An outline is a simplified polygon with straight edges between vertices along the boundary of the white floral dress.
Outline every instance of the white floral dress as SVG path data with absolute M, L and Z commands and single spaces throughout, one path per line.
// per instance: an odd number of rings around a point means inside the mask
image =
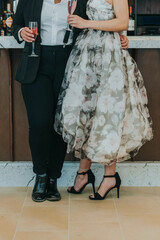
M 145 142 L 151 140 L 153 136 L 152 131 L 152 123 L 147 106 L 147 97 L 142 76 L 136 64 L 129 54 L 127 50 L 122 50 L 118 32 L 108 32 L 89 29 L 85 29 L 80 34 L 72 51 L 67 65 L 58 103 L 55 121 L 55 130 L 62 135 L 64 140 L 68 145 L 67 152 L 74 151 L 76 157 L 81 159 L 86 158 L 90 159 L 91 161 L 109 165 L 116 161 L 119 162 L 126 160 L 134 156 Z M 89 0 L 87 6 L 87 14 L 90 20 L 107 20 L 115 18 L 114 10 L 112 6 L 104 0 Z

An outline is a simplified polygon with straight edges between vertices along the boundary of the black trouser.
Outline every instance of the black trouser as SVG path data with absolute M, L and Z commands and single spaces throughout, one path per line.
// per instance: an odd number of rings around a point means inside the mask
M 41 53 L 41 57 L 39 69 L 36 80 L 30 84 L 22 84 L 22 92 L 27 111 L 28 118 L 29 124 L 29 142 L 32 155 L 33 165 L 33 171 L 37 174 L 49 173 L 47 174 L 53 178 L 59 178 L 61 175 L 61 171 L 63 164 L 65 156 L 66 150 L 66 144 L 63 142 L 62 137 L 55 132 L 53 127 L 54 121 L 57 102 L 60 89 L 67 61 L 71 50 L 71 46 L 66 46 L 65 50 L 62 46 L 42 46 Z

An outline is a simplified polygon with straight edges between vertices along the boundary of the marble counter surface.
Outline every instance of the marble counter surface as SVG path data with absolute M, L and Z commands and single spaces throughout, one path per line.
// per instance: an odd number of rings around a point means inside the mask
M 16 40 L 15 40 L 13 36 L 10 37 L 6 36 L 0 36 L 0 49 L 20 49 L 24 47 L 24 43 L 20 44 L 18 44 Z
M 134 186 L 138 187 L 147 186 L 160 187 L 160 161 L 156 162 L 151 162 L 143 161 L 145 162 L 137 161 L 138 162 L 131 161 L 127 161 L 122 163 L 117 163 L 117 170 L 121 176 L 122 182 L 122 186 Z M 0 161 L 0 186 L 19 187 L 33 186 L 34 182 L 34 177 L 35 175 L 32 170 L 32 161 L 18 161 L 12 162 Z M 65 162 L 63 168 L 62 177 L 58 181 L 58 185 L 65 187 L 70 186 L 70 184 L 74 182 L 75 177 L 75 173 L 79 166 L 79 162 Z M 101 177 L 103 174 L 103 164 L 92 163 L 92 169 L 96 176 L 96 186 L 98 186 L 101 181 Z
M 129 48 L 134 49 L 156 49 L 160 48 L 160 36 L 130 36 L 129 39 Z M 0 37 L 0 49 L 6 48 L 4 49 L 20 49 L 24 47 L 24 43 L 20 44 L 17 43 L 13 36 L 12 37 L 8 37 L 7 36 L 3 37 Z
M 128 36 L 129 42 L 129 48 L 134 49 L 156 49 L 160 48 L 160 36 L 130 36 L 129 38 Z

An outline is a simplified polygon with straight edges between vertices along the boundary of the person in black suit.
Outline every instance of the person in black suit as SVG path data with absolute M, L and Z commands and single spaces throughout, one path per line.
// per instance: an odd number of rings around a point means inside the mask
M 72 33 L 66 32 L 67 20 L 67 4 L 68 4 L 67 0 L 55 0 L 55 2 L 48 0 L 19 0 L 17 9 L 12 26 L 12 34 L 19 43 L 25 40 L 25 45 L 22 56 L 16 75 L 16 80 L 20 82 L 23 96 L 27 112 L 29 124 L 29 141 L 33 163 L 33 170 L 36 175 L 35 185 L 32 194 L 32 199 L 37 202 L 41 202 L 46 200 L 53 201 L 57 201 L 61 199 L 61 196 L 57 188 L 57 179 L 61 177 L 61 172 L 66 152 L 66 144 L 63 142 L 62 137 L 55 132 L 53 127 L 56 108 L 59 93 L 67 61 L 75 41 L 81 30 L 74 28 Z M 31 53 L 31 44 L 34 40 L 32 32 L 28 27 L 29 25 L 29 21 L 38 21 L 38 35 L 35 44 L 35 52 L 40 57 L 28 57 Z M 78 0 L 76 9 L 74 13 L 87 20 L 86 9 L 87 0 Z M 122 37 L 121 41 L 123 49 L 128 47 L 128 38 Z M 65 49 L 62 45 L 65 44 Z

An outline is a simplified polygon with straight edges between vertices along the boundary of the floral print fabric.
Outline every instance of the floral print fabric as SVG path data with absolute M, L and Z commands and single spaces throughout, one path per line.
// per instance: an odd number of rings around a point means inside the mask
M 130 56 L 127 50 L 122 50 L 120 40 L 119 34 L 115 32 L 107 32 L 96 30 L 86 29 L 81 32 L 71 53 L 66 69 L 57 107 L 57 111 L 55 121 L 55 130 L 62 135 L 64 140 L 68 145 L 67 152 L 74 151 L 77 158 L 87 158 L 94 162 L 110 165 L 114 162 L 120 162 L 128 159 L 134 156 L 145 142 L 151 140 L 153 136 L 152 131 L 152 123 L 147 106 L 147 97 L 142 76 L 135 62 Z M 114 10 L 111 5 L 104 0 L 88 0 L 87 14 L 90 19 L 97 20 L 108 20 L 115 18 Z

